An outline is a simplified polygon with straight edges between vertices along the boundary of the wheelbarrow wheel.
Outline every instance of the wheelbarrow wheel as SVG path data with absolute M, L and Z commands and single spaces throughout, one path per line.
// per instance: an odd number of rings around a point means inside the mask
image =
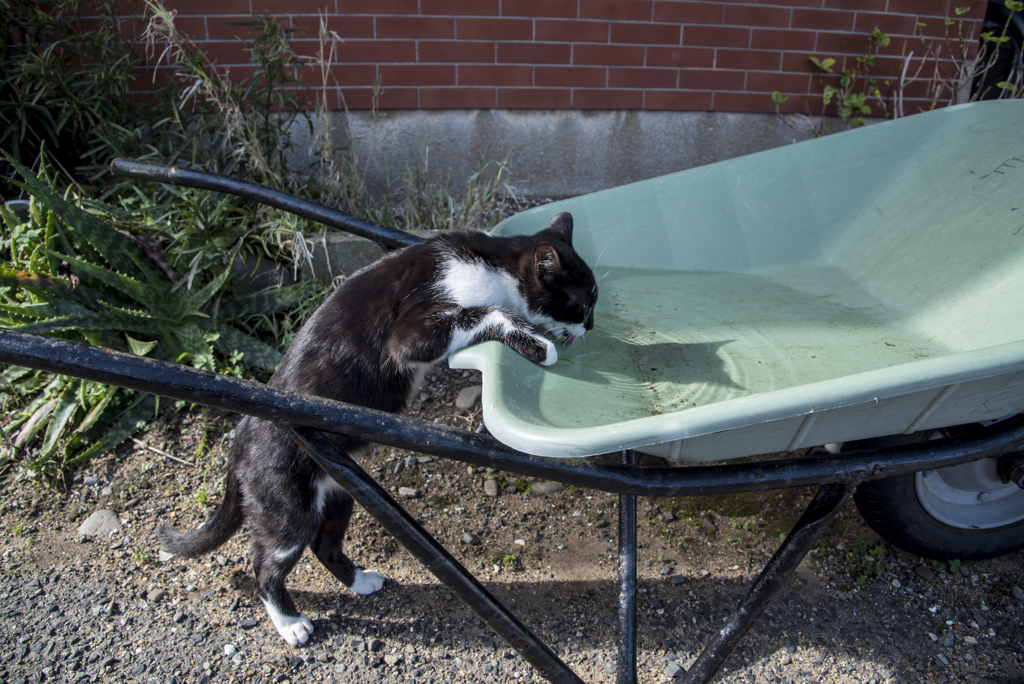
M 869 481 L 859 486 L 854 498 L 859 511 L 867 523 L 888 542 L 907 551 L 929 558 L 975 560 L 999 556 L 1024 548 L 1024 491 L 1014 484 L 1003 484 L 998 473 L 996 459 L 986 459 L 974 463 Z M 904 444 L 929 438 L 926 434 L 885 438 L 844 445 L 844 451 Z

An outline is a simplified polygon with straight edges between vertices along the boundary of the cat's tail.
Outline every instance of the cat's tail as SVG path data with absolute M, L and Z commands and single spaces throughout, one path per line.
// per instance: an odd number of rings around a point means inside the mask
M 240 486 L 230 470 L 226 476 L 224 498 L 214 517 L 192 532 L 180 532 L 169 525 L 162 525 L 157 532 L 157 537 L 165 551 L 181 557 L 194 557 L 209 553 L 227 541 L 239 528 L 243 521 Z

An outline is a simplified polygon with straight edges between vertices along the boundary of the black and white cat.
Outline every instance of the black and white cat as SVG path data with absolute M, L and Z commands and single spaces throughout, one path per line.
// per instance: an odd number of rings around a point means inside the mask
M 498 340 L 533 362 L 549 366 L 557 360 L 555 345 L 532 326 L 540 327 L 567 346 L 593 328 L 597 286 L 591 270 L 572 247 L 572 216 L 563 212 L 554 217 L 548 227 L 534 235 L 499 238 L 480 232 L 453 232 L 391 253 L 349 278 L 318 309 L 296 337 L 268 385 L 396 413 L 405 408 L 429 367 L 457 350 L 483 341 Z M 289 436 L 271 422 L 246 416 L 240 423 L 230 451 L 223 502 L 213 518 L 194 532 L 181 533 L 165 525 L 157 533 L 164 549 L 178 556 L 193 557 L 213 551 L 248 521 L 252 540 L 252 562 L 261 598 L 278 632 L 292 647 L 306 642 L 314 627 L 308 618 L 298 612 L 285 587 L 285 580 L 307 545 L 328 570 L 354 592 L 366 595 L 382 588 L 385 578 L 377 572 L 357 569 L 341 550 L 354 501 L 307 456 Z M 370 446 L 353 438 L 329 434 L 334 445 L 356 458 Z

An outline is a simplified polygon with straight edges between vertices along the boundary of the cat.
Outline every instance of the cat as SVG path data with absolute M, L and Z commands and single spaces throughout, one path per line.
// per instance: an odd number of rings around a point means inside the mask
M 267 385 L 395 413 L 407 407 L 427 369 L 456 350 L 487 340 L 500 341 L 530 361 L 547 366 L 557 362 L 556 345 L 533 327 L 540 326 L 557 341 L 569 346 L 593 328 L 597 286 L 590 268 L 572 247 L 573 217 L 563 211 L 537 234 L 502 238 L 475 231 L 449 233 L 388 254 L 351 276 L 323 303 L 297 335 Z M 252 564 L 260 597 L 279 634 L 293 647 L 306 642 L 314 628 L 308 617 L 298 612 L 284 584 L 307 544 L 325 567 L 353 592 L 364 595 L 382 589 L 385 578 L 378 572 L 358 569 L 341 549 L 353 506 L 352 499 L 308 457 L 283 429 L 270 422 L 246 416 L 240 421 L 229 453 L 224 498 L 213 518 L 195 531 L 182 533 L 165 524 L 156 533 L 165 550 L 177 556 L 194 557 L 211 552 L 232 536 L 246 520 L 252 537 Z M 364 454 L 371 445 L 347 436 L 328 435 L 332 442 L 354 459 Z

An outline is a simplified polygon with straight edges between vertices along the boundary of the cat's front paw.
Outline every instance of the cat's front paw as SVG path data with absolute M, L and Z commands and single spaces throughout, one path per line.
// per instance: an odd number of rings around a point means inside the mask
M 277 630 L 281 636 L 290 646 L 296 647 L 307 642 L 314 629 L 312 623 L 305 614 L 301 614 L 294 616 L 275 615 L 271 612 L 271 616 Z
M 362 595 L 366 595 L 371 594 L 383 588 L 385 580 L 385 577 L 377 571 L 369 570 L 356 570 L 355 578 L 349 589 L 355 593 Z
M 538 361 L 539 364 L 543 366 L 552 366 L 558 359 L 558 355 L 555 344 L 546 338 L 540 337 L 538 339 L 541 344 L 545 354 L 543 359 Z

